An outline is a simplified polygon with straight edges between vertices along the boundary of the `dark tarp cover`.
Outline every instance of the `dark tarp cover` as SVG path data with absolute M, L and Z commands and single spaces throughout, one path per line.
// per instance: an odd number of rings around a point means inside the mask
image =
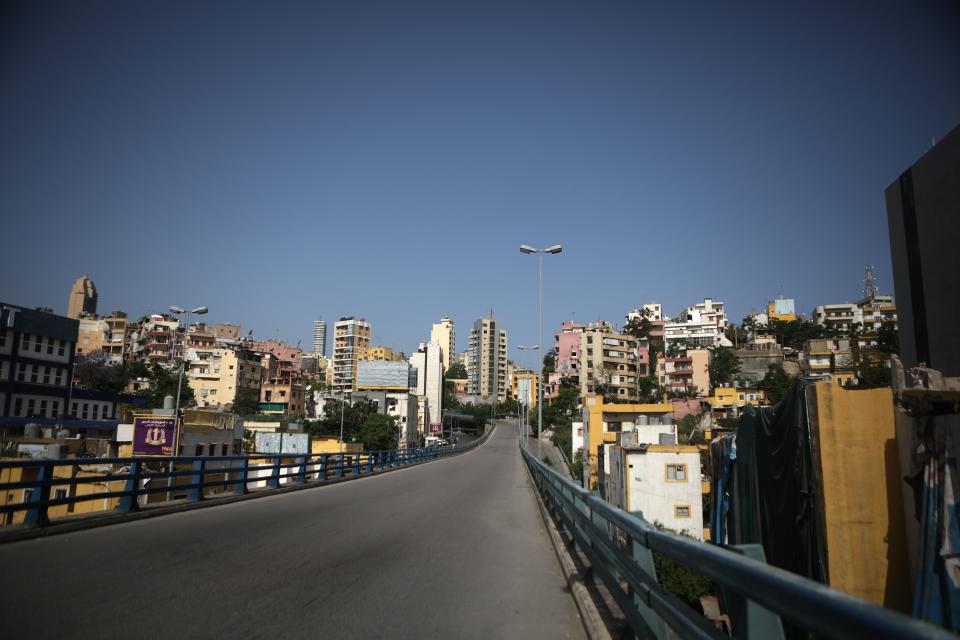
M 712 468 L 716 489 L 714 493 L 711 538 L 715 543 L 732 545 L 759 543 L 764 547 L 767 563 L 820 582 L 827 582 L 824 547 L 818 522 L 817 489 L 813 471 L 805 397 L 809 383 L 796 379 L 779 404 L 772 407 L 747 407 L 740 419 L 736 433 L 710 446 Z

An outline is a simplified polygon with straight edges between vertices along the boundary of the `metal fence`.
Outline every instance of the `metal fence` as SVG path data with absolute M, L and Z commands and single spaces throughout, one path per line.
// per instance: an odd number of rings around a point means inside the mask
M 226 496 L 279 489 L 283 486 L 315 483 L 370 474 L 392 468 L 419 464 L 468 451 L 482 444 L 489 436 L 490 429 L 481 438 L 462 446 L 397 449 L 367 452 L 322 453 L 306 455 L 284 454 L 257 454 L 242 456 L 199 456 L 47 459 L 0 460 L 0 525 L 19 524 L 29 527 L 45 526 L 56 518 L 107 512 L 132 513 L 141 508 L 181 500 L 196 502 Z
M 537 460 L 530 452 L 520 449 L 540 494 L 559 528 L 567 533 L 570 544 L 587 556 L 591 568 L 616 601 L 636 637 L 668 638 L 668 628 L 683 638 L 727 638 L 710 621 L 658 583 L 652 553 L 658 553 L 711 579 L 730 618 L 734 638 L 784 638 L 784 623 L 820 638 L 956 638 L 945 631 L 764 563 L 761 545 L 717 546 L 658 529 L 638 517 L 628 514 L 575 484 Z

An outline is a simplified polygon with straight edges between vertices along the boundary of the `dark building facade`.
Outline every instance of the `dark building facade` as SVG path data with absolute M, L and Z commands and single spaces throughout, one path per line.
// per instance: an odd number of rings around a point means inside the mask
M 78 320 L 0 302 L 0 422 L 7 418 L 59 418 L 66 409 L 70 390 L 79 324 Z
M 937 143 L 885 190 L 899 326 L 900 355 L 906 368 L 922 362 L 948 376 L 960 376 L 960 267 L 960 125 Z

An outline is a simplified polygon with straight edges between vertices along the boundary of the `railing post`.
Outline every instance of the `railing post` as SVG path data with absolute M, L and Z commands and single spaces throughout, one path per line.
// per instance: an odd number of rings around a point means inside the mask
M 373 470 L 373 458 L 374 452 L 368 452 L 366 461 L 367 463 L 366 468 L 367 466 L 366 472 L 370 474 Z
M 376 464 L 378 469 L 381 470 L 384 468 L 384 453 L 382 450 L 376 452 Z
M 139 510 L 139 505 L 138 500 L 140 485 L 140 477 L 142 461 L 138 460 L 134 460 L 130 465 L 129 476 L 126 481 L 124 489 L 125 495 L 121 497 L 118 507 L 118 511 L 131 513 Z
M 248 482 L 249 457 L 244 457 L 241 461 L 241 465 L 239 470 L 237 473 L 236 481 L 234 487 L 234 493 L 242 495 L 249 493 Z
M 37 505 L 26 512 L 24 523 L 27 526 L 46 526 L 49 522 L 47 509 L 49 500 L 51 482 L 54 468 L 52 464 L 45 461 L 38 471 L 38 480 L 42 484 L 32 490 L 29 502 Z
M 322 453 L 320 457 L 320 465 L 319 478 L 324 482 L 327 478 L 327 468 L 328 456 L 326 453 Z
M 282 455 L 278 455 L 274 462 L 274 466 L 272 470 L 271 476 L 267 483 L 268 488 L 279 488 L 280 484 L 280 471 L 282 463 Z
M 720 593 L 722 600 L 730 615 L 733 637 L 739 640 L 757 640 L 763 638 L 778 640 L 785 638 L 781 619 L 777 614 L 763 607 L 731 589 L 725 588 L 721 584 Z M 727 547 L 732 551 L 766 564 L 765 552 L 761 544 L 752 543 Z
M 344 469 L 344 453 L 342 452 L 338 454 L 338 460 L 336 472 L 336 477 L 343 477 Z
M 303 484 L 306 482 L 306 478 L 307 456 L 300 456 L 300 462 L 298 472 L 296 478 L 296 482 L 299 484 Z
M 205 471 L 205 459 L 202 458 L 193 462 L 193 469 L 194 473 L 191 477 L 191 484 L 193 485 L 188 492 L 188 500 L 193 501 L 200 501 L 204 499 L 204 486 L 203 486 Z
M 353 475 L 360 475 L 360 459 L 362 454 L 358 453 L 353 457 Z

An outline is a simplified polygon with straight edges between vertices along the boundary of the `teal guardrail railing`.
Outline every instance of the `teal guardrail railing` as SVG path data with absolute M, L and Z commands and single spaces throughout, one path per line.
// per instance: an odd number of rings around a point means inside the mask
M 869 638 L 874 639 L 957 638 L 944 630 L 862 600 L 765 563 L 761 545 L 717 546 L 656 528 L 649 523 L 610 504 L 564 477 L 521 447 L 521 452 L 543 502 L 560 530 L 566 533 L 569 543 L 586 556 L 595 575 L 600 578 L 621 609 L 630 628 L 637 637 L 667 639 L 673 633 L 684 638 L 728 638 L 705 617 L 659 584 L 651 553 L 656 552 L 711 579 L 730 618 L 734 638 L 754 640 L 783 638 L 785 624 L 819 638 Z

